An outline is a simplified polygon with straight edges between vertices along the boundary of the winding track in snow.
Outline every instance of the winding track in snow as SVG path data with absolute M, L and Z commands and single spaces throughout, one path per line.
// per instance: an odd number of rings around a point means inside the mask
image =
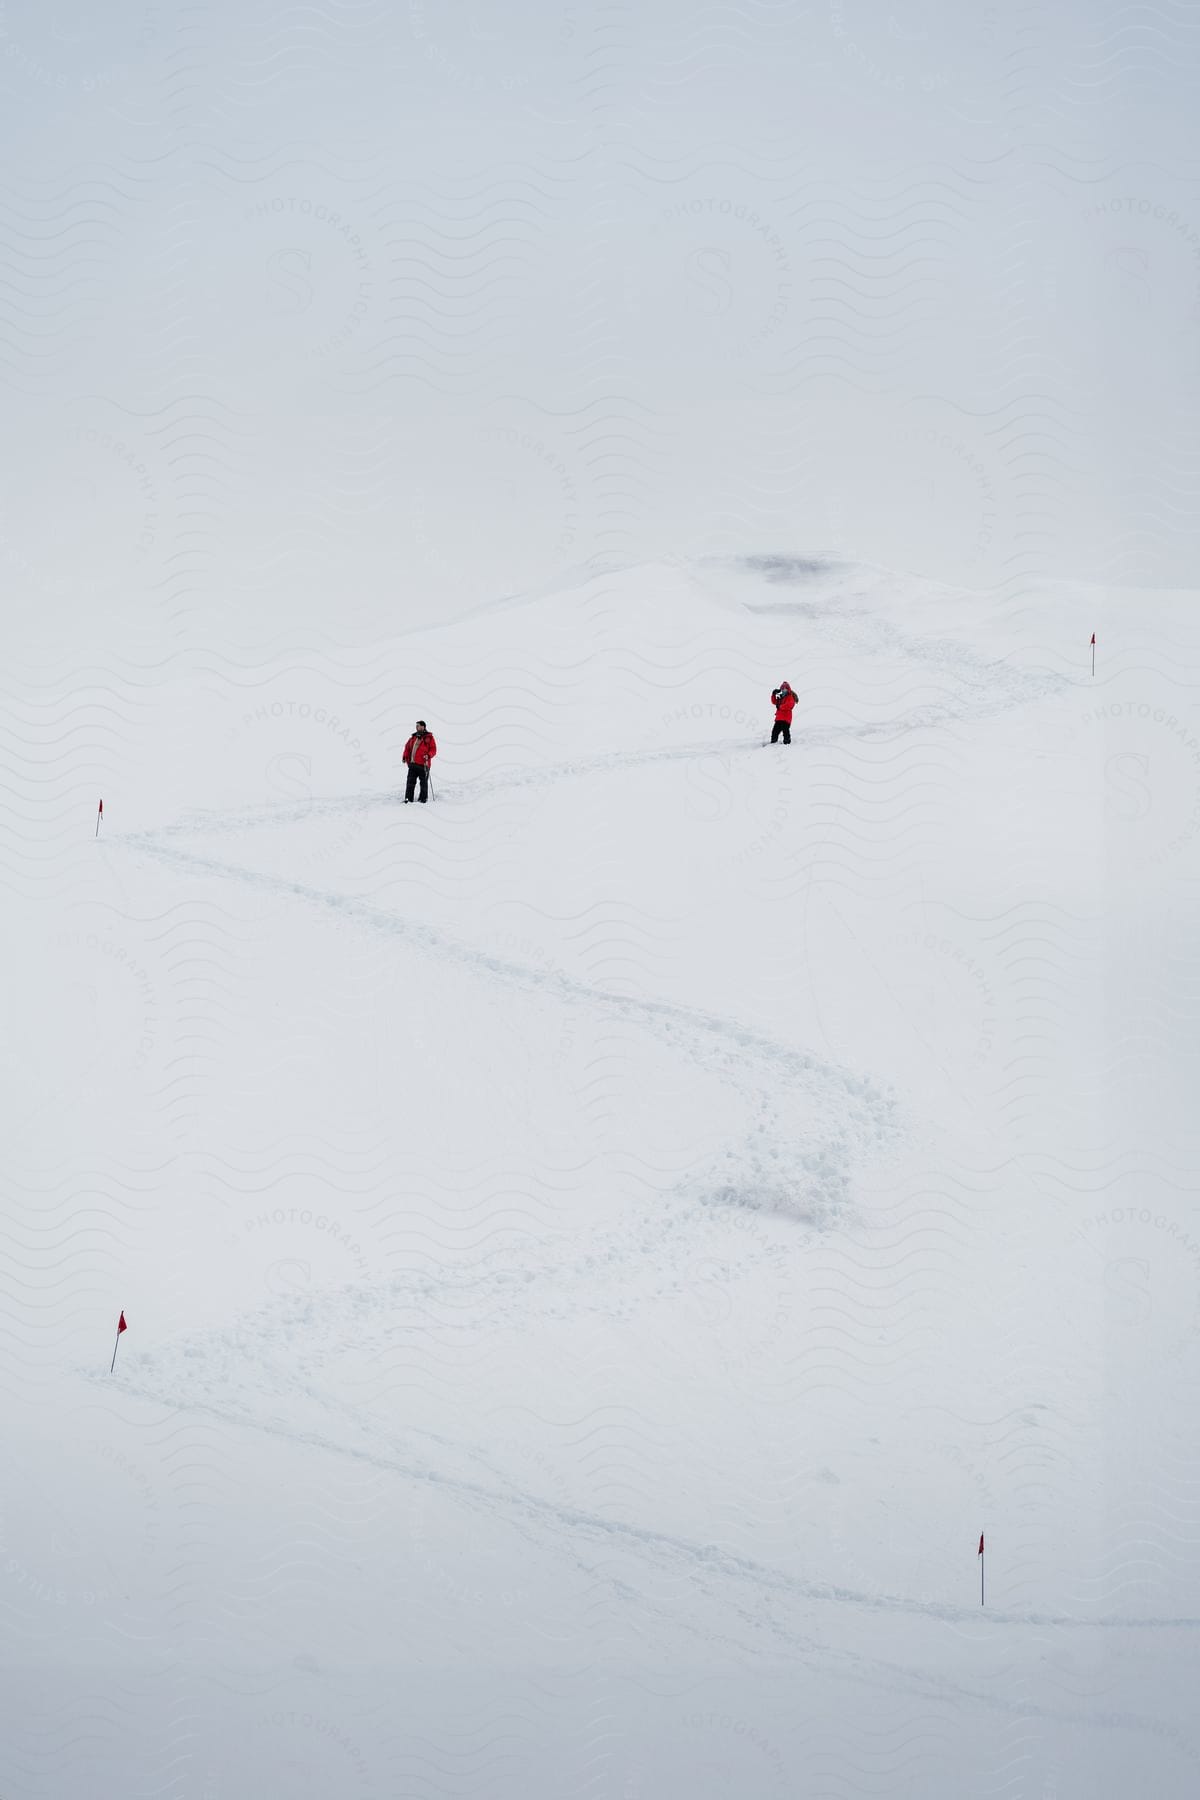
M 238 880 L 259 891 L 297 900 L 369 929 L 391 935 L 418 950 L 517 987 L 552 994 L 564 1000 L 585 1003 L 598 1010 L 663 1026 L 669 1034 L 677 1026 L 734 1046 L 739 1053 L 756 1056 L 790 1079 L 809 1085 L 819 1079 L 852 1100 L 883 1133 L 894 1118 L 894 1102 L 864 1076 L 857 1076 L 724 1016 L 670 1002 L 615 994 L 565 974 L 506 958 L 464 943 L 423 922 L 392 913 L 355 898 L 249 868 L 202 857 L 145 839 L 134 840 L 138 852 L 205 876 Z
M 668 1533 L 624 1521 L 610 1519 L 552 1501 L 513 1486 L 506 1492 L 386 1455 L 373 1448 L 350 1445 L 317 1432 L 298 1431 L 255 1417 L 252 1413 L 196 1399 L 188 1408 L 291 1443 L 360 1461 L 415 1482 L 444 1488 L 458 1497 L 498 1513 L 522 1514 L 567 1530 L 667 1554 L 694 1570 L 717 1570 L 730 1577 L 804 1600 L 845 1604 L 917 1618 L 996 1629 L 1015 1626 L 1072 1628 L 1086 1631 L 1118 1628 L 1200 1630 L 1200 1617 L 1112 1615 L 1087 1620 L 1073 1615 L 954 1606 L 885 1593 L 875 1593 L 802 1578 L 755 1560 Z M 110 1390 L 115 1385 L 150 1402 L 165 1404 L 162 1393 L 131 1380 L 114 1381 L 89 1369 L 87 1379 Z
M 721 1549 L 631 1523 L 608 1519 L 532 1494 L 510 1483 L 507 1492 L 382 1453 L 378 1448 L 349 1445 L 317 1432 L 296 1431 L 240 1411 L 197 1400 L 183 1403 L 187 1409 L 295 1446 L 356 1460 L 415 1484 L 433 1487 L 494 1521 L 538 1526 L 538 1545 L 555 1536 L 578 1569 L 627 1598 L 630 1583 L 581 1552 L 587 1542 L 598 1552 L 618 1548 L 646 1558 L 657 1575 L 681 1572 L 697 1587 L 709 1580 L 722 1585 L 727 1603 L 731 1586 L 747 1594 L 738 1615 L 760 1640 L 764 1635 L 824 1673 L 934 1701 L 950 1697 L 1008 1717 L 1038 1718 L 1053 1723 L 1135 1731 L 1174 1744 L 1189 1756 L 1194 1753 L 1181 1728 L 1143 1714 L 1051 1707 L 934 1675 L 925 1676 L 904 1665 L 841 1648 L 785 1623 L 772 1608 L 783 1602 L 813 1606 L 826 1604 L 956 1626 L 1002 1631 L 1015 1627 L 1093 1632 L 1113 1629 L 1197 1631 L 1200 1618 L 1110 1616 L 1088 1621 L 1068 1615 L 961 1608 L 812 1581 Z M 156 1404 L 178 1404 L 139 1384 L 121 1380 L 123 1391 Z M 88 1370 L 89 1382 L 104 1383 L 108 1378 Z M 671 1620 L 684 1631 L 689 1628 L 672 1609 Z
M 143 836 L 131 842 L 137 853 L 208 879 L 231 880 L 314 908 L 344 922 L 396 939 L 410 950 L 512 988 L 584 1008 L 594 1021 L 619 1020 L 650 1031 L 674 1053 L 683 1053 L 740 1092 L 758 1123 L 743 1144 L 751 1173 L 758 1169 L 757 1146 L 789 1146 L 790 1174 L 788 1205 L 808 1217 L 824 1211 L 846 1194 L 855 1165 L 895 1143 L 901 1129 L 896 1101 L 870 1080 L 729 1018 L 669 1001 L 615 994 L 560 971 L 517 961 L 460 941 L 421 920 L 394 913 L 347 895 L 196 854 Z M 810 1106 L 820 1123 L 805 1123 L 800 1141 L 784 1122 L 788 1107 Z M 745 1181 L 733 1149 L 733 1202 L 741 1204 Z M 711 1188 L 718 1195 L 730 1185 L 728 1165 L 713 1169 Z M 751 1209 L 764 1202 L 777 1207 L 781 1196 L 762 1190 L 751 1194 Z M 691 1254 L 691 1246 L 679 1235 L 673 1245 L 677 1263 Z M 746 1256 L 758 1254 L 744 1245 Z
M 339 797 L 233 814 L 197 815 L 155 830 L 112 836 L 107 842 L 204 877 L 233 880 L 318 908 L 369 930 L 395 935 L 414 949 L 527 991 L 540 992 L 658 1028 L 679 1048 L 678 1032 L 709 1045 L 732 1045 L 783 1080 L 821 1091 L 878 1143 L 896 1129 L 893 1102 L 872 1083 L 727 1018 L 672 1003 L 616 995 L 563 974 L 493 955 L 430 927 L 347 896 L 180 849 L 177 839 L 238 832 L 383 809 L 398 802 L 391 792 Z M 1053 1614 L 977 1611 L 808 1581 L 728 1552 L 632 1524 L 608 1520 L 510 1487 L 507 1492 L 308 1432 L 295 1432 L 204 1400 L 169 1397 L 131 1382 L 118 1381 L 125 1391 L 158 1403 L 204 1412 L 230 1423 L 331 1453 L 357 1458 L 409 1480 L 436 1486 L 493 1515 L 523 1520 L 566 1536 L 568 1551 L 583 1538 L 639 1549 L 657 1563 L 759 1589 L 761 1597 L 849 1606 L 954 1624 L 981 1623 L 987 1628 L 1197 1630 L 1200 1619 L 1111 1617 L 1089 1620 Z M 513 787 L 540 785 L 656 764 L 751 753 L 762 741 L 737 738 L 576 758 L 550 766 L 475 778 L 441 791 L 438 798 L 462 804 Z M 1011 694 L 969 710 L 940 706 L 925 708 L 897 722 L 793 733 L 793 750 L 898 737 L 913 729 L 1008 710 L 1015 700 Z M 1062 1714 L 963 1688 L 960 1696 L 1000 1710 L 1096 1724 L 1123 1725 L 1173 1738 L 1171 1728 L 1145 1718 Z M 931 1687 L 901 1667 L 850 1657 L 873 1680 L 889 1679 L 928 1693 Z M 837 1147 L 848 1159 L 853 1154 L 843 1135 Z M 774 1625 L 799 1650 L 802 1640 Z M 828 1657 L 828 1646 L 809 1645 Z
M 468 778 L 447 788 L 435 785 L 436 801 L 460 804 L 515 787 L 546 786 L 568 779 L 618 772 L 648 765 L 751 752 L 762 747 L 762 740 L 739 738 L 625 752 L 606 752 L 554 764 L 505 770 L 493 775 Z M 152 848 L 175 836 L 228 834 L 329 818 L 334 819 L 393 808 L 401 803 L 398 788 L 364 794 L 311 799 L 302 803 L 211 814 L 196 812 L 173 824 L 110 838 L 109 842 Z M 827 734 L 814 734 L 814 743 L 827 741 Z M 793 748 L 801 742 L 794 736 Z
M 896 1101 L 864 1075 L 857 1075 L 726 1017 L 666 1001 L 617 995 L 562 973 L 497 955 L 458 940 L 433 927 L 352 897 L 179 848 L 177 839 L 250 830 L 323 816 L 336 817 L 398 805 L 397 796 L 372 794 L 231 815 L 193 817 L 168 827 L 111 838 L 134 852 L 210 879 L 230 880 L 317 908 L 362 928 L 398 938 L 410 949 L 456 964 L 477 975 L 588 1008 L 596 1017 L 620 1018 L 651 1028 L 675 1050 L 686 1049 L 701 1063 L 711 1063 L 724 1048 L 730 1053 L 721 1066 L 722 1077 L 761 1098 L 764 1089 L 747 1078 L 747 1058 L 766 1076 L 782 1103 L 801 1094 L 822 1104 L 829 1127 L 815 1148 L 811 1143 L 796 1153 L 801 1163 L 807 1152 L 844 1191 L 854 1162 L 895 1142 L 900 1130 Z M 760 749 L 761 741 L 734 740 L 577 758 L 541 769 L 513 771 L 464 783 L 449 792 L 456 801 L 485 797 L 502 789 L 618 772 L 652 763 L 669 763 Z M 848 738 L 893 734 L 908 727 L 879 726 L 846 729 Z M 830 740 L 830 733 L 813 733 L 813 742 Z
M 437 802 L 460 804 L 488 797 L 511 788 L 552 785 L 568 779 L 616 773 L 652 765 L 749 754 L 770 746 L 766 739 L 737 737 L 616 752 L 601 752 L 547 765 L 505 769 L 493 775 L 470 777 L 446 787 L 434 784 Z M 175 836 L 230 834 L 327 818 L 349 817 L 395 806 L 400 803 L 398 788 L 361 794 L 312 798 L 301 803 L 208 813 L 198 810 L 176 822 L 138 832 L 110 835 L 107 842 L 152 848 Z M 896 720 L 844 726 L 793 729 L 791 749 L 800 752 L 851 743 L 888 742 L 915 730 L 998 716 L 1020 701 L 1060 692 L 1062 684 L 1052 677 L 970 707 L 941 703 L 919 708 Z

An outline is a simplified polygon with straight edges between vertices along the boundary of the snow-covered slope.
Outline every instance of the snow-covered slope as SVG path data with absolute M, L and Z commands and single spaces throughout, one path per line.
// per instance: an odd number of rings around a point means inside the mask
M 765 557 L 623 570 L 383 644 L 370 660 L 297 644 L 138 668 L 9 672 L 16 829 L 9 834 L 5 1102 L 10 1171 L 4 1265 L 5 1794 L 51 1800 L 80 1794 L 612 1796 L 1188 1795 L 1200 1780 L 1195 1691 L 1200 1470 L 1191 1404 L 1200 1363 L 1200 1227 L 1192 1194 L 1200 759 L 1192 697 L 1200 647 L 1187 596 L 1157 596 L 1154 654 L 1121 646 L 1137 597 L 1053 589 L 1005 607 L 875 570 Z M 399 806 L 400 747 L 419 714 L 439 737 L 432 806 Z M 780 677 L 800 693 L 791 748 L 764 744 Z M 987 1606 L 979 1606 L 978 1534 L 987 1532 Z M 119 1308 L 130 1325 L 108 1374 Z

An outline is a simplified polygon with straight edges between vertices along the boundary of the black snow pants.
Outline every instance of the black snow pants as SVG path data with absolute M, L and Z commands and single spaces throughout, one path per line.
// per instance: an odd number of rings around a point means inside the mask
M 791 730 L 790 723 L 777 719 L 774 723 L 770 740 L 772 744 L 776 743 L 782 735 L 782 740 L 785 745 L 791 745 Z
M 405 797 L 405 803 L 412 802 L 418 781 L 420 785 L 419 803 L 426 803 L 428 798 L 429 769 L 427 764 L 419 764 L 414 761 L 409 763 Z

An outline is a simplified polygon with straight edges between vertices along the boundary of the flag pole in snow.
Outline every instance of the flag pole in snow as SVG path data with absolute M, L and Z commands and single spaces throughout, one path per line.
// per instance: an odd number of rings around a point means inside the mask
M 99 831 L 103 816 L 103 802 L 101 797 L 99 804 L 96 824 L 95 835 L 98 838 Z
M 115 1360 L 119 1344 L 120 1336 L 127 1328 L 124 1312 L 122 1310 L 119 1317 L 112 1361 L 110 1365 L 110 1375 L 115 1367 Z
M 1095 658 L 1096 636 L 1094 631 L 1091 637 L 1092 665 L 1092 673 L 1093 679 L 1095 674 Z
M 985 1543 L 983 1534 L 982 1533 L 979 1542 L 978 1554 L 980 1561 L 981 1593 L 981 1608 L 984 1604 Z

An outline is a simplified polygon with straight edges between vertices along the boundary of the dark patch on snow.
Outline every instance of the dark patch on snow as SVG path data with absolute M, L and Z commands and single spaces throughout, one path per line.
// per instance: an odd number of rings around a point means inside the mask
M 739 558 L 739 565 L 753 573 L 759 574 L 772 584 L 798 584 L 832 572 L 842 565 L 825 559 L 808 558 L 779 554 L 761 554 Z

